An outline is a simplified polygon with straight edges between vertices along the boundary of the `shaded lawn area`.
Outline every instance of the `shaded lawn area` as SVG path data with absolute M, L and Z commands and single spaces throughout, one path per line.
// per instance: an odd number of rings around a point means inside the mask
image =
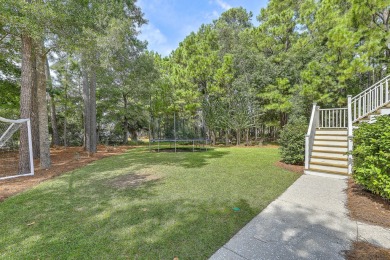
M 43 183 L 28 191 L 10 198 L 0 204 L 0 257 L 18 259 L 76 258 L 81 259 L 172 259 L 176 256 L 180 259 L 205 259 L 209 257 L 241 228 L 295 181 L 300 175 L 279 168 L 274 165 L 279 158 L 277 148 L 217 148 L 206 152 L 172 153 L 157 153 L 142 148 L 131 150 L 124 154 L 96 161 L 85 167 Z M 235 206 L 241 209 L 234 212 Z

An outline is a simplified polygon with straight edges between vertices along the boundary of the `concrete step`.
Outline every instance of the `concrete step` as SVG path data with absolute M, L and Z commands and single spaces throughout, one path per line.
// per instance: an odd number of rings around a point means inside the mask
M 323 158 L 316 157 L 312 157 L 310 161 L 310 164 L 314 164 L 329 165 L 345 167 L 349 166 L 348 165 L 348 160 L 344 158 L 343 159 L 337 158 L 327 158 L 321 157 Z
M 314 141 L 314 145 L 318 145 L 335 146 L 347 146 L 347 140 L 319 140 L 315 139 Z
M 318 171 L 328 173 L 346 174 L 348 174 L 348 167 L 346 166 L 334 166 L 319 164 L 311 163 L 309 167 L 309 170 Z
M 323 171 L 314 169 L 310 169 L 308 170 L 304 170 L 305 174 L 315 175 L 319 176 L 328 177 L 328 176 L 341 179 L 347 179 L 349 175 L 347 174 L 335 172 L 329 171 Z

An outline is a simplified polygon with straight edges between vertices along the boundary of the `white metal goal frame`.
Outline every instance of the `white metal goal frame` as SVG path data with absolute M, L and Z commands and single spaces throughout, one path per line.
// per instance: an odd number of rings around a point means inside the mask
M 27 128 L 28 140 L 29 152 L 29 156 L 30 172 L 28 173 L 24 173 L 18 174 L 2 177 L 0 177 L 0 180 L 2 180 L 20 177 L 27 176 L 33 176 L 34 174 L 34 164 L 33 160 L 32 143 L 31 124 L 30 119 L 23 119 L 13 120 L 0 117 L 0 122 L 10 123 L 10 125 L 5 132 L 1 134 L 0 139 L 0 148 L 4 146 L 6 142 L 15 131 L 19 129 L 19 127 L 16 127 L 17 124 L 22 125 L 20 124 L 26 123 Z

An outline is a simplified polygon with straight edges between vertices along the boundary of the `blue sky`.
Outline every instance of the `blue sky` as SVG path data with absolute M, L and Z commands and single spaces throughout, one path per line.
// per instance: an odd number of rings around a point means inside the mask
M 241 6 L 253 13 L 253 21 L 256 25 L 256 17 L 260 12 L 261 8 L 266 7 L 268 0 L 195 0 L 191 1 L 187 0 L 138 0 L 138 6 L 140 6 L 146 18 L 149 22 L 141 28 L 141 32 L 140 39 L 148 41 L 148 49 L 155 51 L 165 56 L 169 55 L 172 50 L 176 49 L 181 41 L 193 31 L 197 31 L 201 24 L 207 24 L 218 18 L 220 14 L 232 7 L 237 7 Z

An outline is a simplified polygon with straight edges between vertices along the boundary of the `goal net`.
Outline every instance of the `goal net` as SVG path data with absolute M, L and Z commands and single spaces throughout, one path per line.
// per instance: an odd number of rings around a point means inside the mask
M 32 144 L 30 120 L 28 119 L 11 120 L 0 117 L 0 180 L 8 179 L 17 177 L 34 175 L 34 169 L 32 151 Z

